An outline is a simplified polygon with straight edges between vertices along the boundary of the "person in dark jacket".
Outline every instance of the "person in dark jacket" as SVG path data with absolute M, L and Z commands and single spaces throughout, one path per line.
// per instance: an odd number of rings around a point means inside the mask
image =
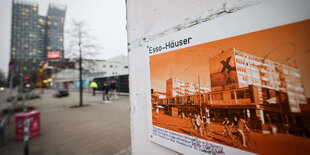
M 107 83 L 105 82 L 103 82 L 103 101 L 107 101 L 105 100 L 109 101 L 109 87 Z
M 116 81 L 112 80 L 110 87 L 110 97 L 112 100 L 113 95 L 115 99 L 118 99 L 116 91 L 117 87 L 117 85 Z

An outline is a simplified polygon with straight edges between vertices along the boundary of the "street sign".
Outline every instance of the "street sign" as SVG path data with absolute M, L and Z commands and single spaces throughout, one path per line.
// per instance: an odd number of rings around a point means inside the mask
M 16 60 L 15 62 L 15 59 L 11 58 L 9 64 L 9 69 L 10 71 L 14 68 Z

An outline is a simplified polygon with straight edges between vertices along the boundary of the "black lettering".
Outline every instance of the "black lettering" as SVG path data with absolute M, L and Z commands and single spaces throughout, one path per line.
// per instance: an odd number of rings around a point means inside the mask
M 174 48 L 175 47 L 173 43 L 174 41 L 169 42 L 171 43 L 171 48 Z
M 149 47 L 149 54 L 152 54 L 152 47 Z
M 180 46 L 184 45 L 183 44 L 183 41 L 181 40 L 179 41 L 178 41 Z
M 179 46 L 179 42 L 177 41 L 178 42 L 174 42 L 176 48 L 177 47 Z
M 190 40 L 193 38 L 189 37 L 188 40 L 188 44 L 190 44 Z
M 183 41 L 185 46 L 187 43 L 187 39 L 184 39 Z
M 166 47 L 167 50 L 169 46 L 169 49 L 171 47 L 170 42 L 167 42 L 165 47 Z

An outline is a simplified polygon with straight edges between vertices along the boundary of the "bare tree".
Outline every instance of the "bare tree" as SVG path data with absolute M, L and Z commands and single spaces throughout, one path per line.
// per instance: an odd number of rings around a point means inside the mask
M 73 20 L 72 22 L 72 26 L 68 32 L 68 36 L 70 41 L 69 44 L 69 49 L 67 54 L 67 58 L 68 57 L 78 63 L 79 69 L 79 77 L 80 89 L 79 87 L 80 97 L 79 106 L 83 106 L 83 83 L 82 79 L 83 73 L 83 59 L 86 58 L 91 59 L 89 58 L 94 58 L 97 53 L 96 51 L 100 48 L 97 44 L 94 43 L 94 38 L 90 36 L 89 32 L 90 30 L 85 22 L 77 21 Z

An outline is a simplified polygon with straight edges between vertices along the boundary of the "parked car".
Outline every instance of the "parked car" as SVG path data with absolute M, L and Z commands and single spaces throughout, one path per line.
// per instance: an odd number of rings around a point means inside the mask
M 58 90 L 57 94 L 53 95 L 58 98 L 65 97 L 69 96 L 69 91 L 67 90 L 61 89 L 63 90 Z

